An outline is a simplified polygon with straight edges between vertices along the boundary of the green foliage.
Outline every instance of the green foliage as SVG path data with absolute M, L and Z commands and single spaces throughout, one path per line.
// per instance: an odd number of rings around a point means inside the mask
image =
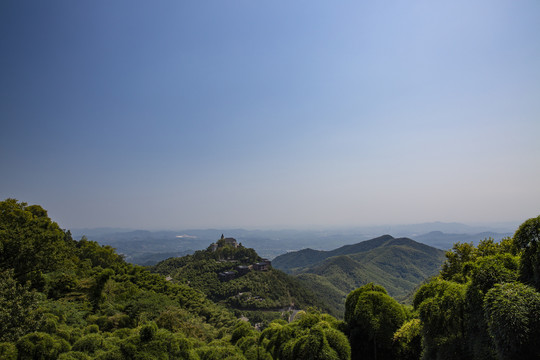
M 232 333 L 231 342 L 235 345 L 240 339 L 254 334 L 254 330 L 248 322 L 243 321 L 239 321 L 235 326 Z
M 25 335 L 16 342 L 18 353 L 18 360 L 50 360 L 57 359 L 60 353 L 70 351 L 70 346 L 68 342 L 64 340 L 50 335 L 46 333 L 36 332 Z
M 411 268 L 428 261 L 424 249 L 405 239 L 386 237 L 340 249 L 316 267 L 318 273 L 305 274 L 304 278 L 318 285 L 317 297 L 297 280 L 275 269 L 264 272 L 252 271 L 221 282 L 217 274 L 261 259 L 253 250 L 224 244 L 215 251 L 211 248 L 188 257 L 169 259 L 152 269 L 162 274 L 151 273 L 148 269 L 126 263 L 111 247 L 102 246 L 85 238 L 75 241 L 48 218 L 45 209 L 8 199 L 0 203 L 0 359 L 59 359 L 64 360 L 115 359 L 246 359 L 250 360 L 307 359 L 351 359 L 351 345 L 354 358 L 403 359 L 437 359 L 507 359 L 540 357 L 535 341 L 540 338 L 540 294 L 533 288 L 517 281 L 538 286 L 538 218 L 526 221 L 512 238 L 496 243 L 491 239 L 482 240 L 477 247 L 470 244 L 456 244 L 449 253 L 440 275 L 420 287 L 414 297 L 414 314 L 388 296 L 399 286 L 391 280 L 388 294 L 384 287 L 370 283 L 350 292 L 347 298 L 341 286 L 352 286 L 351 275 L 365 282 L 364 276 L 375 279 L 393 272 L 412 284 L 415 278 L 408 278 Z M 320 298 L 325 291 L 335 291 L 334 301 L 344 307 L 345 322 L 312 309 L 298 312 L 291 323 L 273 318 L 288 318 L 292 306 L 303 308 L 313 305 L 326 309 Z M 246 315 L 256 326 L 236 319 Z M 174 281 L 167 281 L 163 275 L 173 275 Z M 364 264 L 362 272 L 357 272 L 359 263 Z M 369 264 L 382 263 L 376 270 Z M 234 313 L 222 305 L 235 308 Z M 387 249 L 379 248 L 382 241 Z
M 18 355 L 17 349 L 15 344 L 10 342 L 0 342 L 0 359 L 9 360 L 16 360 Z
M 139 336 L 130 336 L 125 338 L 118 343 L 118 348 L 112 348 L 103 355 L 107 358 L 132 359 L 194 359 L 192 343 L 181 334 L 175 334 L 163 329 L 159 329 L 153 324 L 146 324 L 141 330 Z
M 35 291 L 31 291 L 28 285 L 20 285 L 14 278 L 14 271 L 11 269 L 0 272 L 0 341 L 14 341 L 26 333 L 35 329 L 40 326 L 42 315 L 38 308 L 38 302 L 39 296 Z
M 98 274 L 95 279 L 95 283 L 92 287 L 90 291 L 90 300 L 93 306 L 94 310 L 96 310 L 104 299 L 102 292 L 104 288 L 106 283 L 113 274 L 114 276 L 114 271 L 108 268 Z
M 451 250 L 447 251 L 446 256 L 447 257 L 446 261 L 443 265 L 440 275 L 443 279 L 456 281 L 457 282 L 465 282 L 466 280 L 464 276 L 464 265 L 476 259 L 475 249 L 472 243 L 458 243 L 453 246 Z
M 91 360 L 90 356 L 84 353 L 75 351 L 71 351 L 63 353 L 58 357 L 58 360 Z
M 415 293 L 414 306 L 421 321 L 422 330 L 423 359 L 495 359 L 532 358 L 538 355 L 531 344 L 533 338 L 539 338 L 540 324 L 537 320 L 538 316 L 538 293 L 516 281 L 520 279 L 535 283 L 534 273 L 536 246 L 538 240 L 537 223 L 536 219 L 530 219 L 520 227 L 513 239 L 507 237 L 497 244 L 491 239 L 485 239 L 476 247 L 471 244 L 455 244 L 452 250 L 446 253 L 447 258 L 439 276 L 423 286 Z
M 70 250 L 71 238 L 59 228 L 58 224 L 52 222 L 43 208 L 37 205 L 28 206 L 25 202 L 18 203 L 16 199 L 8 199 L 0 202 L 0 270 L 13 269 L 14 277 L 23 283 L 27 280 L 31 280 L 33 288 L 41 288 L 44 284 L 42 273 L 52 271 L 67 266 L 72 255 Z
M 349 335 L 349 340 L 352 346 L 353 359 L 368 359 L 372 358 L 377 359 L 394 359 L 393 336 L 397 329 L 399 329 L 406 319 L 406 313 L 402 305 L 388 295 L 385 289 L 380 286 L 370 283 L 350 293 L 347 298 L 346 305 L 345 320 Z
M 466 291 L 465 325 L 467 334 L 475 334 L 475 336 L 468 335 L 468 340 L 470 349 L 476 358 L 493 358 L 494 352 L 492 341 L 489 335 L 486 331 L 487 325 L 483 310 L 484 296 L 494 285 L 513 281 L 517 280 L 518 274 L 519 261 L 518 257 L 505 253 L 480 257 L 473 263 L 469 264 L 469 282 Z
M 103 342 L 104 340 L 102 335 L 98 333 L 89 333 L 78 340 L 74 344 L 72 350 L 92 354 L 103 347 Z
M 467 337 L 465 331 L 465 296 L 466 286 L 462 284 L 436 278 L 429 283 L 421 287 L 417 293 L 414 300 L 415 308 L 419 313 L 419 317 L 422 323 L 422 328 L 424 351 L 424 358 L 429 359 L 463 359 L 467 358 L 467 353 L 466 349 L 467 341 Z
M 299 307 L 315 306 L 327 310 L 327 306 L 313 292 L 308 289 L 298 280 L 280 271 L 271 268 L 267 271 L 258 271 L 252 270 L 245 273 L 239 273 L 233 278 L 223 282 L 219 277 L 219 273 L 227 271 L 235 271 L 239 265 L 247 266 L 254 260 L 261 260 L 253 249 L 246 249 L 241 246 L 237 248 L 227 245 L 223 245 L 214 252 L 210 248 L 205 251 L 198 251 L 194 254 L 178 258 L 168 259 L 154 266 L 152 270 L 163 275 L 170 275 L 176 283 L 187 284 L 191 287 L 201 291 L 213 301 L 222 303 L 233 309 L 252 311 L 260 310 L 280 314 L 276 311 L 292 306 Z M 230 250 L 232 255 L 225 262 L 223 252 L 226 248 Z
M 61 231 L 47 216 L 43 209 L 8 199 L 0 204 L 0 256 L 18 258 L 22 264 L 25 256 L 33 261 L 27 273 L 10 261 L 0 262 L 0 324 L 1 358 L 36 359 L 90 359 L 194 358 L 194 343 L 199 347 L 228 332 L 236 321 L 232 313 L 205 298 L 203 294 L 187 286 L 167 282 L 163 276 L 150 273 L 147 269 L 128 264 L 111 248 L 85 239 L 73 241 L 69 233 Z M 34 290 L 24 282 L 31 279 Z M 137 330 L 138 324 L 145 324 Z
M 451 250 L 446 252 L 446 260 L 441 269 L 440 275 L 443 279 L 463 283 L 467 282 L 471 269 L 470 265 L 474 263 L 477 259 L 498 254 L 510 254 L 514 246 L 512 239 L 506 238 L 496 244 L 492 238 L 481 240 L 477 248 L 471 243 L 456 243 Z
M 50 273 L 45 276 L 46 283 L 46 287 L 44 291 L 49 298 L 58 299 L 64 295 L 77 290 L 79 286 L 76 276 L 72 272 L 56 271 L 51 273 Z
M 540 289 L 540 216 L 529 219 L 520 226 L 514 235 L 514 244 L 518 251 L 522 251 L 522 257 L 520 273 L 523 282 L 534 285 L 538 291 Z
M 155 322 L 150 322 L 142 327 L 140 331 L 140 338 L 141 342 L 147 342 L 153 340 L 157 332 L 158 328 Z
M 274 359 L 290 360 L 303 359 L 324 359 L 349 360 L 351 356 L 351 349 L 346 337 L 342 332 L 337 329 L 339 322 L 333 317 L 310 311 L 299 313 L 293 322 L 289 324 L 280 320 L 272 322 L 269 327 L 262 332 L 260 341 L 272 355 Z
M 415 318 L 404 323 L 394 334 L 393 340 L 397 357 L 399 360 L 418 360 L 420 357 L 422 352 L 421 333 L 422 328 L 420 320 L 421 319 Z
M 405 301 L 410 294 L 421 282 L 437 273 L 444 260 L 444 252 L 406 238 L 396 239 L 388 235 L 374 239 L 361 242 L 353 245 L 349 245 L 330 251 L 319 251 L 307 249 L 278 256 L 273 262 L 274 267 L 295 275 L 310 289 L 321 296 L 322 300 L 330 305 L 328 309 L 331 314 L 341 317 L 345 310 L 343 305 L 347 294 L 357 288 L 370 282 L 381 284 L 388 292 L 392 296 L 401 301 Z
M 88 240 L 85 236 L 80 241 L 76 242 L 77 254 L 80 260 L 89 260 L 92 267 L 110 268 L 117 271 L 125 267 L 126 264 L 121 256 L 117 254 L 113 248 L 109 246 L 100 246 L 97 242 Z
M 371 291 L 380 292 L 384 294 L 387 294 L 386 290 L 381 286 L 373 283 L 369 283 L 357 289 L 352 291 L 347 297 L 345 304 L 345 312 L 344 319 L 345 317 L 345 322 L 349 323 L 353 321 L 354 314 L 357 304 L 359 298 L 364 292 Z
M 223 342 L 214 341 L 208 345 L 195 349 L 195 352 L 198 356 L 200 360 L 246 360 L 246 359 L 240 349 L 230 344 Z
M 309 273 L 303 273 L 296 276 L 296 277 L 304 286 L 320 296 L 322 300 L 326 303 L 329 314 L 336 317 L 342 317 L 344 312 L 344 305 L 346 297 L 348 293 L 340 288 L 325 276 Z
M 540 358 L 540 349 L 537 342 L 540 337 L 540 294 L 532 288 L 526 285 L 518 283 L 507 283 L 505 284 L 497 284 L 486 293 L 485 300 L 485 311 L 489 333 L 494 339 L 499 359 L 527 359 Z

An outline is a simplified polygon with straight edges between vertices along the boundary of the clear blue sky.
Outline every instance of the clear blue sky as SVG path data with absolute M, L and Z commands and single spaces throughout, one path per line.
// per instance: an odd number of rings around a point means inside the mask
M 517 1 L 125 1 L 6 1 L 0 3 L 0 196 L 42 205 L 63 228 L 110 226 L 155 229 L 222 226 L 259 228 L 391 224 L 443 221 L 475 222 L 518 221 L 540 215 L 540 1 Z

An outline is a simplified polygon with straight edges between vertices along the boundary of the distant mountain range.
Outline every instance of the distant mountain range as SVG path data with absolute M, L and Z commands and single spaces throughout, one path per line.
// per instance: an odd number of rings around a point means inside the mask
M 75 239 L 85 236 L 104 245 L 110 245 L 125 256 L 126 260 L 132 263 L 143 265 L 153 265 L 160 261 L 170 257 L 183 256 L 205 248 L 210 243 L 214 242 L 223 234 L 234 237 L 245 246 L 253 248 L 263 257 L 271 259 L 286 252 L 309 248 L 321 250 L 330 250 L 341 246 L 374 238 L 384 233 L 391 234 L 396 237 L 407 237 L 426 244 L 445 250 L 450 249 L 455 242 L 471 242 L 475 243 L 487 237 L 493 237 L 496 241 L 506 236 L 511 236 L 517 227 L 501 224 L 489 227 L 481 226 L 473 226 L 456 223 L 435 222 L 411 225 L 377 226 L 327 230 L 256 230 L 234 229 L 192 229 L 173 231 L 156 231 L 134 230 L 117 228 L 75 229 L 71 231 Z
M 390 235 L 369 237 L 370 231 L 381 231 L 384 227 L 326 231 L 320 230 L 301 231 L 291 230 L 271 231 L 235 229 L 231 230 L 213 229 L 197 229 L 174 231 L 154 231 L 114 229 L 109 234 L 106 229 L 73 230 L 75 239 L 85 235 L 103 245 L 111 245 L 131 263 L 150 266 L 169 258 L 185 256 L 206 248 L 209 244 L 218 240 L 222 234 L 234 237 L 246 247 L 255 249 L 261 257 L 272 259 L 274 267 L 293 275 L 306 287 L 323 298 L 332 314 L 339 317 L 343 312 L 344 299 L 351 290 L 368 282 L 375 282 L 384 286 L 393 297 L 403 302 L 423 280 L 437 273 L 444 260 L 444 250 L 448 250 L 457 242 L 472 242 L 476 244 L 482 239 L 491 237 L 498 241 L 504 237 L 513 235 L 511 231 L 504 232 L 488 231 L 473 232 L 482 228 L 453 223 L 428 223 L 390 227 L 396 231 Z M 416 233 L 415 231 L 438 229 L 443 229 Z
M 292 252 L 276 257 L 272 263 L 274 267 L 295 276 L 333 308 L 332 312 L 338 314 L 343 312 L 345 298 L 348 293 L 358 287 L 370 282 L 376 283 L 385 287 L 390 295 L 401 301 L 405 301 L 415 288 L 425 280 L 438 273 L 445 258 L 444 251 L 415 241 L 408 238 L 395 238 L 389 235 L 385 235 L 380 237 L 351 245 L 347 245 L 330 251 L 324 251 L 308 249 Z

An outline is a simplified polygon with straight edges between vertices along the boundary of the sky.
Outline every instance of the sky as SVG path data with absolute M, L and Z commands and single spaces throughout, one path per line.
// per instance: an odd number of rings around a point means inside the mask
M 514 1 L 263 1 L 21 1 L 0 1 L 0 200 L 11 198 L 43 206 L 62 228 L 121 227 L 147 229 L 177 229 L 214 227 L 297 228 L 419 223 L 435 221 L 474 223 L 480 222 L 521 221 L 540 215 L 540 2 L 536 0 Z

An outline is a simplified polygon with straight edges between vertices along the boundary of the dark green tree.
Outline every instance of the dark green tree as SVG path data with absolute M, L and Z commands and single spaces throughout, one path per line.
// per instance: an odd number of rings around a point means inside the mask
M 470 265 L 470 281 L 466 289 L 465 312 L 465 321 L 469 350 L 475 359 L 489 359 L 495 356 L 492 338 L 487 331 L 487 325 L 483 310 L 485 294 L 496 284 L 517 281 L 518 274 L 519 258 L 508 253 L 502 253 L 502 254 L 483 256 Z
M 83 236 L 80 241 L 76 242 L 77 254 L 80 260 L 90 260 L 92 268 L 99 266 L 103 268 L 110 268 L 120 273 L 125 268 L 126 264 L 123 258 L 115 252 L 115 249 L 107 245 L 100 246 L 97 242 L 89 240 L 84 236 Z
M 90 288 L 90 298 L 94 311 L 97 310 L 100 304 L 104 300 L 103 291 L 104 287 L 106 283 L 114 273 L 114 271 L 110 269 L 105 269 L 96 276 L 94 285 Z
M 17 360 L 18 354 L 17 348 L 16 347 L 14 343 L 8 342 L 0 342 L 0 359 L 7 360 Z
M 261 344 L 265 340 L 264 344 L 268 352 L 271 353 L 274 359 L 279 359 L 283 358 L 283 354 L 282 354 L 285 344 L 291 340 L 294 336 L 294 328 L 288 325 L 286 321 L 282 320 L 276 320 L 271 323 L 262 333 L 260 338 Z
M 158 328 L 155 322 L 149 322 L 142 327 L 140 331 L 140 338 L 141 342 L 147 342 L 153 340 L 157 332 Z
M 522 252 L 520 273 L 522 281 L 535 286 L 537 290 L 540 290 L 540 216 L 529 219 L 522 224 L 513 236 L 514 244 L 518 250 Z
M 242 338 L 254 335 L 255 331 L 247 321 L 239 321 L 234 327 L 231 338 L 231 343 L 235 344 Z
M 259 340 L 273 356 L 275 360 L 314 360 L 318 359 L 323 360 L 350 360 L 351 356 L 351 349 L 346 337 L 342 332 L 337 329 L 340 323 L 334 318 L 329 315 L 323 315 L 317 312 L 311 311 L 298 313 L 294 321 L 289 324 L 281 320 L 273 321 L 268 328 L 263 331 Z
M 352 320 L 358 300 L 359 296 L 363 293 L 367 291 L 377 291 L 387 295 L 387 291 L 381 286 L 373 283 L 369 283 L 365 285 L 350 292 L 346 298 L 344 319 L 346 323 L 350 322 Z
M 394 359 L 393 338 L 394 334 L 406 320 L 406 314 L 403 306 L 387 294 L 384 288 L 378 287 L 371 283 L 359 288 L 350 293 L 346 301 L 346 306 L 345 319 L 349 335 L 349 340 L 352 346 L 353 359 Z
M 414 300 L 414 307 L 418 312 L 422 324 L 423 350 L 423 359 L 469 359 L 470 356 L 467 351 L 467 340 L 465 322 L 465 297 L 466 285 L 437 278 L 424 285 L 416 292 Z
M 16 344 L 18 351 L 18 360 L 56 360 L 60 354 L 70 350 L 70 345 L 66 340 L 58 338 L 42 332 L 35 332 L 26 335 L 19 339 Z
M 497 284 L 486 293 L 484 305 L 489 334 L 493 337 L 499 359 L 503 360 L 518 359 L 540 359 L 540 348 L 537 343 L 540 338 L 540 294 L 531 287 L 520 283 L 507 283 L 505 284 Z
M 40 327 L 42 315 L 38 308 L 39 295 L 35 291 L 31 291 L 27 285 L 22 285 L 13 278 L 13 270 L 0 271 L 0 342 L 5 341 L 12 341 L 16 340 L 26 333 Z
M 472 243 L 459 243 L 459 242 L 453 245 L 452 249 L 446 252 L 446 260 L 442 267 L 440 274 L 441 277 L 446 280 L 450 280 L 458 282 L 466 282 L 466 271 L 464 271 L 465 265 L 472 261 L 474 261 L 476 257 L 476 249 Z
M 41 206 L 35 205 L 28 206 L 26 202 L 19 202 L 13 198 L 0 202 L 0 270 L 13 269 L 15 278 L 23 283 L 27 280 L 31 280 L 33 288 L 42 288 L 44 284 L 43 273 L 62 268 L 68 265 L 70 260 L 74 260 L 72 248 L 73 244 L 69 236 L 54 222 L 48 217 L 47 212 Z
M 396 350 L 396 358 L 402 360 L 417 360 L 421 358 L 422 349 L 421 338 L 422 340 L 421 331 L 422 327 L 419 318 L 414 318 L 404 323 L 401 328 L 396 331 L 393 339 Z

